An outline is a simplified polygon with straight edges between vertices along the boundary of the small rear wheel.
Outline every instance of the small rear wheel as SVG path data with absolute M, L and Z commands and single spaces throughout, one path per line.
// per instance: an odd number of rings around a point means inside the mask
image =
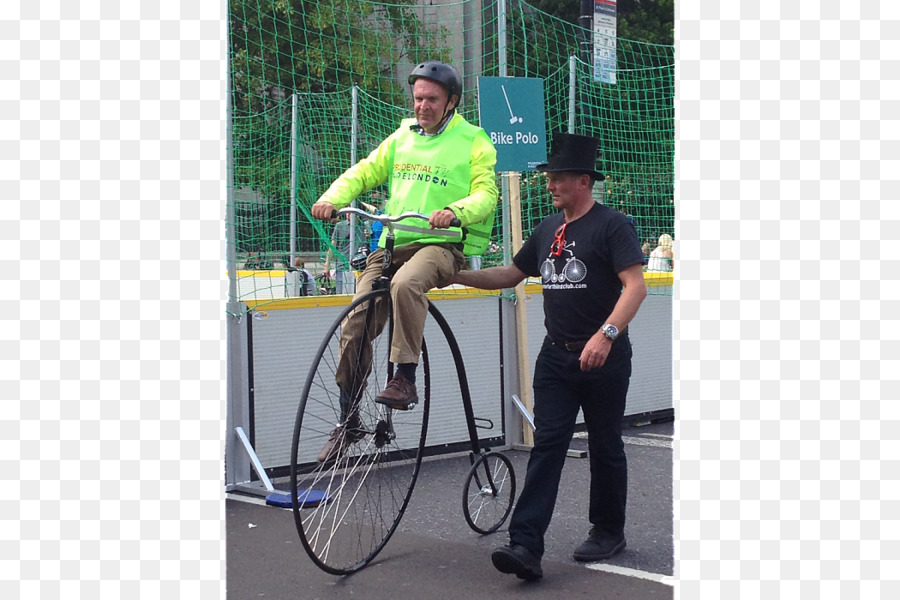
M 515 497 L 516 483 L 513 465 L 505 455 L 497 452 L 489 451 L 479 456 L 470 469 L 463 488 L 463 513 L 470 528 L 481 534 L 493 533 L 505 522 L 512 509 Z

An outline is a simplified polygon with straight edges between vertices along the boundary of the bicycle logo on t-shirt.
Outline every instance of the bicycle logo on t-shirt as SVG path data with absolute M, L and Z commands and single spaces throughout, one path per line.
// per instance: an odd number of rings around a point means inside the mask
M 574 255 L 575 240 L 565 244 L 562 250 L 569 255 L 565 259 L 565 263 L 558 274 L 556 268 L 556 259 L 552 251 L 542 264 L 540 271 L 544 288 L 554 289 L 584 288 L 588 285 L 580 283 L 585 279 L 587 271 L 586 265 Z

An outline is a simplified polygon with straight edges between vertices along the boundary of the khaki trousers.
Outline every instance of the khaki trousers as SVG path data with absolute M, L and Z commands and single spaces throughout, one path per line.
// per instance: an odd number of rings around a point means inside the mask
M 391 263 L 396 270 L 391 280 L 390 292 L 394 310 L 394 330 L 389 361 L 398 364 L 419 362 L 428 308 L 427 292 L 433 288 L 446 286 L 452 277 L 465 266 L 465 259 L 461 251 L 449 244 L 418 244 L 414 243 L 395 248 Z M 352 397 L 356 397 L 371 370 L 372 350 L 370 342 L 361 347 L 361 341 L 365 324 L 367 304 L 363 304 L 347 316 L 342 325 L 339 361 L 336 376 L 337 384 Z M 368 256 L 366 267 L 357 280 L 355 299 L 371 291 L 373 281 L 381 275 L 384 250 L 380 248 Z M 384 302 L 378 300 L 370 324 L 367 340 L 371 340 L 382 333 L 388 318 L 387 307 Z M 359 366 L 363 372 L 354 373 L 360 355 Z

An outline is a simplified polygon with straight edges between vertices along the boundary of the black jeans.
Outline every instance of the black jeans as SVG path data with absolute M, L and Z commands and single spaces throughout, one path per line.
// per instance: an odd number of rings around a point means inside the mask
M 632 350 L 628 336 L 621 336 L 616 340 L 604 367 L 586 372 L 579 370 L 579 352 L 569 352 L 551 344 L 546 337 L 536 362 L 533 385 L 534 400 L 535 440 L 528 462 L 524 485 L 510 521 L 509 532 L 511 542 L 525 546 L 540 558 L 544 552 L 544 535 L 549 525 L 557 498 L 560 479 L 579 409 L 583 411 L 588 437 L 591 480 L 590 485 L 589 522 L 612 535 L 624 534 L 627 487 L 627 465 L 621 433 L 621 425 L 631 373 Z M 567 492 L 581 494 L 582 490 L 571 490 Z

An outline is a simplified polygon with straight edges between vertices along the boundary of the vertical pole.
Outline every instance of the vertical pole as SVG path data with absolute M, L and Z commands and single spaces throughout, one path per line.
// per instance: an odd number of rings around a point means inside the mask
M 578 20 L 578 25 L 582 28 L 581 37 L 579 44 L 581 51 L 581 57 L 584 62 L 589 65 L 593 65 L 592 53 L 593 20 L 594 0 L 581 0 L 581 13 Z
M 298 163 L 298 97 L 295 92 L 291 98 L 292 105 L 291 118 L 291 133 L 290 182 L 290 200 L 291 204 L 290 213 L 290 236 L 289 263 L 288 267 L 293 267 L 298 247 L 297 238 L 297 174 L 299 166 Z
M 577 81 L 576 76 L 577 62 L 576 57 L 574 54 L 570 56 L 569 63 L 569 108 L 568 133 L 575 134 L 576 97 Z
M 510 242 L 511 238 L 509 228 L 510 217 L 509 210 L 509 180 L 508 175 L 504 175 L 501 179 L 503 234 L 505 242 L 503 245 L 504 262 L 505 266 L 511 263 L 511 246 Z M 499 65 L 499 77 L 507 77 L 507 42 L 506 37 L 507 33 L 506 20 L 506 0 L 499 0 L 498 5 L 498 43 Z
M 499 0 L 498 23 L 498 43 L 499 65 L 499 77 L 507 77 L 507 42 L 506 37 L 507 33 L 506 18 L 506 0 Z
M 498 43 L 499 65 L 499 77 L 507 77 L 507 43 L 506 36 L 507 32 L 506 21 L 506 0 L 499 0 L 498 5 Z M 511 244 L 509 243 L 511 239 L 509 228 L 510 217 L 509 196 L 509 184 L 508 175 L 505 174 L 501 179 L 501 192 L 503 200 L 502 207 L 503 229 L 503 235 L 506 242 L 503 244 L 504 256 L 504 264 L 507 265 L 511 263 Z
M 506 0 L 499 0 L 498 5 L 498 44 L 499 66 L 499 77 L 507 77 L 507 47 Z M 509 210 L 509 177 L 507 173 L 501 179 L 501 192 L 503 200 L 502 208 L 503 228 L 504 241 L 508 242 L 503 244 L 504 252 L 504 264 L 508 264 L 511 262 L 509 222 L 510 217 Z
M 235 303 L 237 299 L 236 254 L 235 224 L 234 189 L 234 162 L 232 89 L 231 64 L 229 55 L 226 98 L 226 220 L 225 224 L 226 246 L 226 266 L 229 278 L 228 305 Z
M 515 317 L 517 346 L 516 344 L 518 375 L 518 388 L 522 399 L 529 413 L 533 413 L 532 407 L 528 344 L 527 335 L 526 296 L 524 282 L 520 282 L 515 288 Z M 523 242 L 521 211 L 520 177 L 518 172 L 511 172 L 507 174 L 510 184 L 511 240 L 512 252 L 518 252 Z M 528 422 L 523 419 L 522 426 L 522 440 L 525 445 L 534 446 L 533 431 Z
M 503 403 L 506 442 L 509 446 L 514 447 L 524 442 L 523 430 L 513 425 L 517 423 L 518 413 L 511 399 L 513 395 L 522 396 L 520 366 L 521 351 L 518 345 L 518 317 L 516 305 L 504 299 L 515 293 L 518 299 L 524 301 L 524 295 L 519 295 L 519 289 L 503 289 L 500 307 L 502 344 L 503 384 L 502 388 L 505 392 Z M 503 265 L 512 264 L 513 248 L 515 237 L 511 227 L 512 215 L 509 173 L 503 173 L 501 178 L 502 182 L 502 198 Z
M 593 18 L 594 0 L 581 0 L 581 13 L 578 20 L 578 25 L 582 28 L 580 32 L 580 40 L 579 44 L 582 60 L 588 67 L 590 73 L 593 69 L 593 53 L 592 49 L 593 27 Z M 592 128 L 590 108 L 583 99 L 581 108 L 582 118 L 582 132 L 588 134 Z
M 226 105 L 226 264 L 229 280 L 228 301 L 226 307 L 226 366 L 227 388 L 226 419 L 225 478 L 226 488 L 250 479 L 250 465 L 246 456 L 240 456 L 233 431 L 235 427 L 249 423 L 249 401 L 244 378 L 247 362 L 244 352 L 247 348 L 242 323 L 243 303 L 238 301 L 235 221 L 233 105 L 233 87 L 231 55 L 229 51 L 227 70 Z
M 351 134 L 351 164 L 355 164 L 357 160 L 358 132 L 359 123 L 358 122 L 358 86 L 353 85 L 352 90 L 352 111 Z
M 358 112 L 359 106 L 359 101 L 358 86 L 354 84 L 352 88 L 352 109 L 351 132 L 351 164 L 356 164 L 358 160 L 358 148 L 359 116 Z M 356 253 L 357 242 L 356 237 L 356 230 L 357 216 L 354 214 L 350 214 L 350 242 L 348 259 L 352 258 Z M 351 203 L 354 207 L 358 206 L 355 200 Z
M 463 17 L 463 69 L 461 70 L 464 83 L 464 89 L 469 90 L 475 89 L 476 74 L 482 71 L 482 66 L 480 62 L 475 63 L 476 56 L 480 57 L 481 53 L 479 48 L 477 48 L 474 39 L 474 13 L 475 9 L 474 2 L 467 2 L 462 5 Z M 471 94 L 467 97 L 473 97 Z

